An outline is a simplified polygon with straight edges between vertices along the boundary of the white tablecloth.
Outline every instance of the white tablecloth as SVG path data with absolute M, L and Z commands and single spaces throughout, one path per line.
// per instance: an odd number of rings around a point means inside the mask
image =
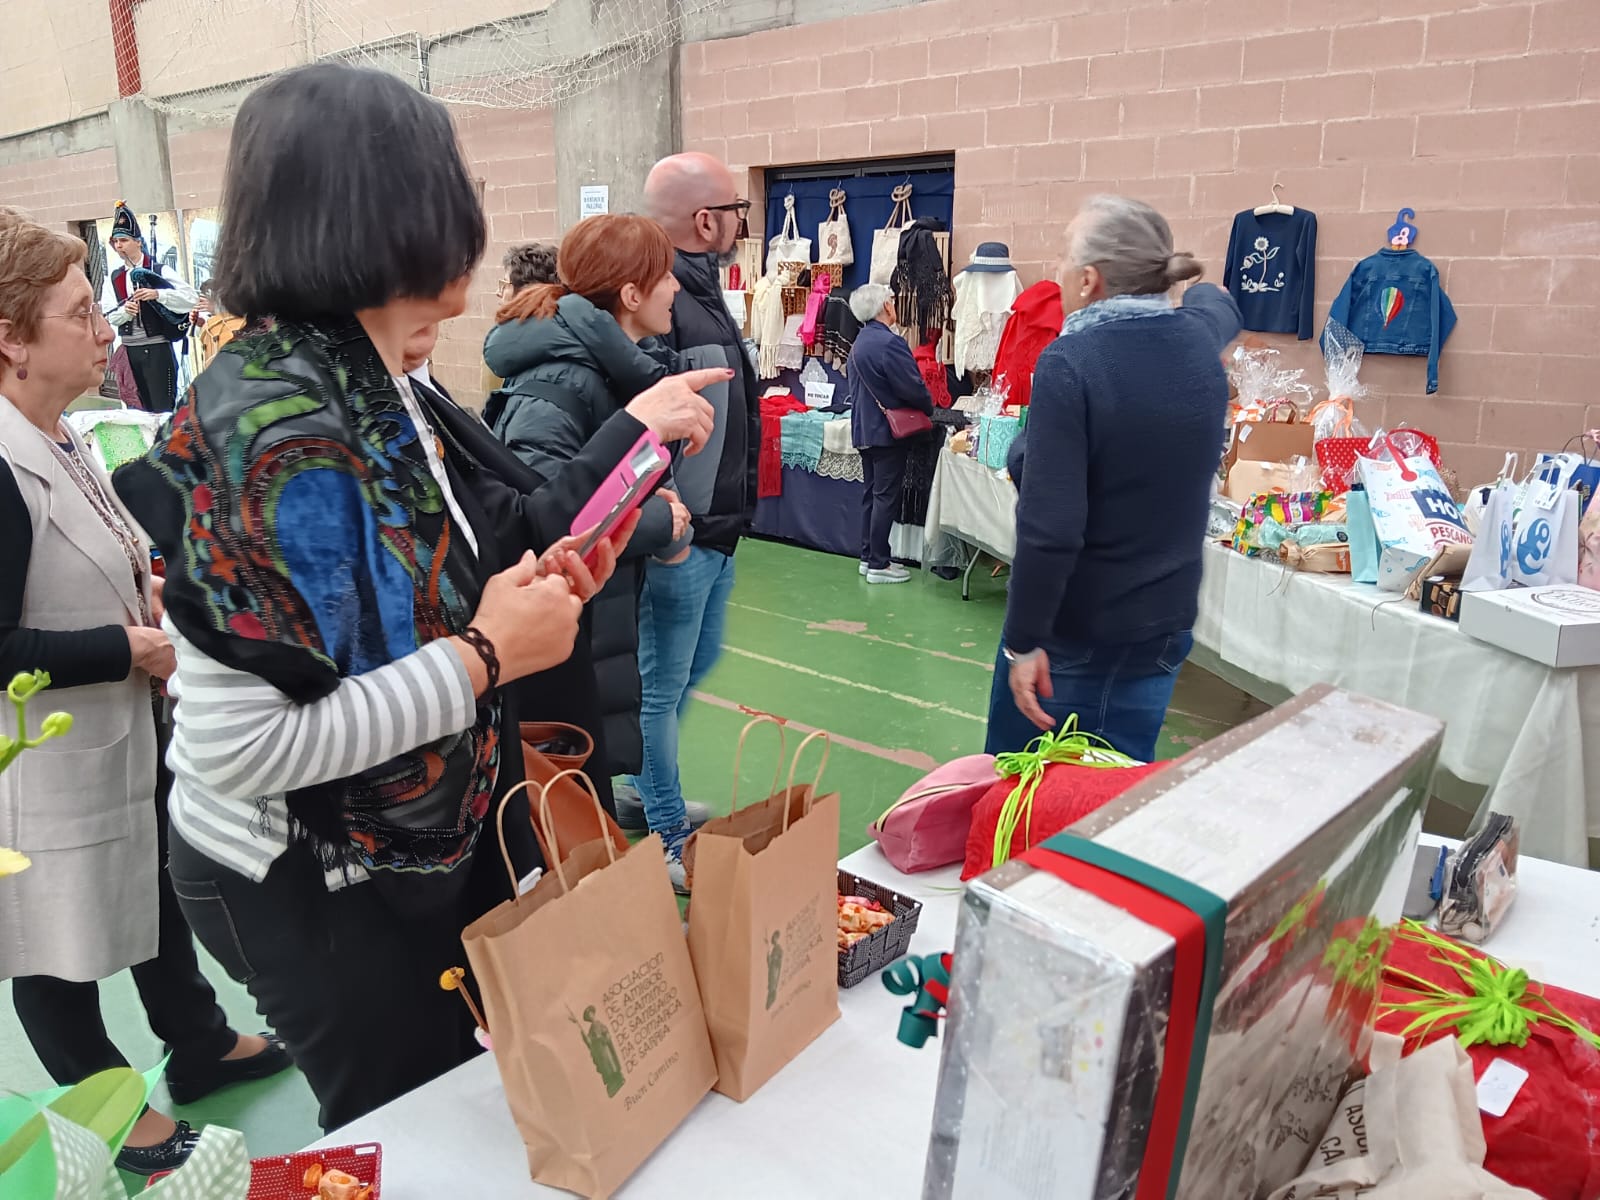
M 812 1200 L 823 1196 L 910 1200 L 919 1197 L 940 1056 L 937 1042 L 912 1051 L 895 1037 L 905 998 L 892 996 L 874 978 L 840 994 L 841 1020 L 742 1106 L 712 1094 L 619 1193 L 620 1200 Z M 437 1200 L 468 1196 L 553 1197 L 568 1195 L 530 1182 L 524 1149 L 508 1111 L 493 1059 L 487 1054 L 326 1138 L 320 1145 L 378 1142 L 383 1145 L 383 1200 Z M 1526 858 L 1520 865 L 1521 894 L 1487 950 L 1547 982 L 1589 994 L 1600 994 L 1600 874 Z M 840 865 L 925 902 L 911 952 L 926 955 L 951 948 L 958 909 L 958 868 L 904 877 L 871 845 Z
M 1015 512 L 1017 500 L 1016 489 L 1007 476 L 971 458 L 947 451 L 940 452 L 931 491 L 925 524 L 927 547 L 922 558 L 925 566 L 957 561 L 948 539 L 955 538 L 1009 564 L 1014 559 L 1016 544 Z
M 1457 624 L 1421 613 L 1418 605 L 1339 576 L 1296 573 L 1263 559 L 1250 559 L 1214 544 L 1207 545 L 1196 642 L 1220 661 L 1230 679 L 1272 702 L 1282 697 L 1250 684 L 1264 681 L 1294 693 L 1321 681 L 1436 716 L 1447 723 L 1441 765 L 1461 781 L 1490 788 L 1489 805 L 1521 821 L 1523 853 L 1587 867 L 1587 837 L 1600 836 L 1600 668 L 1554 669 L 1464 635 Z

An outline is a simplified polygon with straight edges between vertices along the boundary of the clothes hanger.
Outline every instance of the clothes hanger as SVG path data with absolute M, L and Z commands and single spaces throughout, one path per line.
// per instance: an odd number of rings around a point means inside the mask
M 1253 211 L 1253 215 L 1260 216 L 1273 214 L 1284 215 L 1293 215 L 1295 211 L 1294 207 L 1282 203 L 1279 197 L 1279 192 L 1285 186 L 1275 181 L 1272 185 L 1273 203 L 1257 207 Z
M 1411 207 L 1399 209 L 1396 222 L 1387 230 L 1388 244 L 1390 249 L 1404 250 L 1413 248 L 1419 232 L 1412 220 L 1416 214 Z

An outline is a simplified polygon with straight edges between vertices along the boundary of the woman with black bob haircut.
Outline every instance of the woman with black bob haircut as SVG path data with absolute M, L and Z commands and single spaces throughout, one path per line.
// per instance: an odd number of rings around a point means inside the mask
M 223 304 L 249 321 L 198 378 L 149 456 L 118 472 L 117 489 L 166 558 L 166 628 L 176 656 L 170 873 L 190 926 L 281 1035 L 319 1100 L 324 1128 L 340 1126 L 460 1064 L 476 1049 L 463 1005 L 438 987 L 441 972 L 464 961 L 460 930 L 510 894 L 494 817 L 497 799 L 521 777 L 515 716 L 500 686 L 564 662 L 573 649 L 581 607 L 609 579 L 631 526 L 603 541 L 585 564 L 566 534 L 578 509 L 646 427 L 634 414 L 620 412 L 563 472 L 564 489 L 527 495 L 478 466 L 449 428 L 428 418 L 403 370 L 407 341 L 465 308 L 469 277 L 485 246 L 484 219 L 445 108 L 386 74 L 324 63 L 276 76 L 244 101 L 233 129 L 214 282 Z M 656 384 L 665 436 L 694 438 L 704 404 L 693 390 L 727 374 L 705 371 Z M 538 862 L 524 798 L 505 817 L 506 850 L 521 873 Z

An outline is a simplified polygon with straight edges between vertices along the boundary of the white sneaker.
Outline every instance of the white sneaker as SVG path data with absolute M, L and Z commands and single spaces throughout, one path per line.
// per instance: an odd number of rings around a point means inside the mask
M 684 896 L 690 895 L 690 890 L 687 882 L 686 869 L 680 855 L 670 850 L 664 852 L 669 879 L 676 894 Z
M 868 569 L 865 574 L 869 584 L 894 584 L 907 582 L 911 577 L 910 571 L 904 567 L 893 563 L 886 569 Z
M 859 564 L 859 574 L 862 576 L 866 576 L 869 571 L 869 563 L 865 560 L 861 560 Z

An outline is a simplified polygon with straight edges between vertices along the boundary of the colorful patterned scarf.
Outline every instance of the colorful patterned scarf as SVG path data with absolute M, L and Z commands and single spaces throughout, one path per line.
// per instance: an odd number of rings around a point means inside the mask
M 357 322 L 326 325 L 263 322 L 240 332 L 197 380 L 148 457 L 118 471 L 116 487 L 166 559 L 165 608 L 185 637 L 216 662 L 257 675 L 303 705 L 335 692 L 342 679 L 376 669 L 467 627 L 481 594 L 477 563 L 451 517 L 392 379 Z M 371 870 L 449 872 L 471 852 L 490 801 L 499 761 L 497 702 L 480 708 L 476 726 L 347 778 L 288 794 L 295 839 L 312 843 L 328 868 L 356 863 Z

